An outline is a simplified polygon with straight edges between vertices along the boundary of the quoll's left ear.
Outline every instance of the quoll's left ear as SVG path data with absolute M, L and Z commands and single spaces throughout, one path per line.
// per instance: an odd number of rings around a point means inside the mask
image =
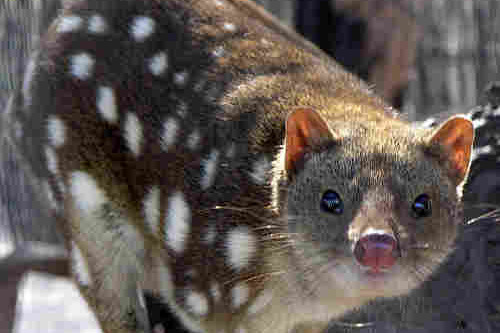
M 289 114 L 286 122 L 285 159 L 285 168 L 289 177 L 295 175 L 297 163 L 307 150 L 320 146 L 324 143 L 334 139 L 334 135 L 329 129 L 326 123 L 318 113 L 312 109 L 306 108 L 300 108 L 293 111 Z
M 474 128 L 472 123 L 468 118 L 457 116 L 449 119 L 436 130 L 431 136 L 429 142 L 431 149 L 434 147 L 441 147 L 439 156 L 448 166 L 450 175 L 455 181 L 457 186 L 462 185 L 466 178 L 468 173 L 471 160 L 471 155 L 474 138 Z

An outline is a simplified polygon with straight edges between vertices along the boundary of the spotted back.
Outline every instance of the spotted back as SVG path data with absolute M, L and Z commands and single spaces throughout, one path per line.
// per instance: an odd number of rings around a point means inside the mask
M 287 42 L 290 37 L 253 23 L 259 15 L 271 25 L 272 20 L 242 1 L 104 1 L 77 1 L 65 9 L 53 24 L 27 67 L 21 99 L 21 110 L 16 116 L 18 143 L 40 180 L 55 216 L 61 223 L 71 249 L 74 275 L 82 291 L 97 314 L 105 331 L 149 329 L 140 294 L 145 287 L 160 295 L 191 330 L 228 331 L 245 330 L 242 318 L 260 313 L 272 298 L 265 285 L 264 239 L 269 235 L 271 212 L 270 165 L 283 140 L 283 121 L 285 114 L 266 112 L 275 92 L 270 90 L 262 95 L 263 110 L 236 107 L 235 100 L 252 106 L 245 96 L 237 96 L 243 89 L 252 94 L 266 83 L 261 78 L 270 75 L 280 76 L 288 67 L 283 61 L 284 56 L 298 66 L 297 57 L 302 51 L 276 48 L 277 42 Z M 269 124 L 269 118 L 282 121 Z M 259 135 L 263 130 L 270 131 L 266 136 Z

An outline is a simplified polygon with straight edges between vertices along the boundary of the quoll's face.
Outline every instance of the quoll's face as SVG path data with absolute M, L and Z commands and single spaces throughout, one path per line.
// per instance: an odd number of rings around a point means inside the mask
M 389 154 L 360 151 L 356 154 L 340 146 L 309 156 L 290 185 L 286 206 L 286 211 L 289 231 L 295 240 L 294 247 L 298 271 L 314 285 L 314 281 L 321 281 L 321 289 L 331 287 L 348 293 L 347 297 L 361 297 L 394 296 L 406 293 L 428 277 L 438 264 L 449 252 L 456 236 L 457 220 L 457 199 L 456 190 L 436 161 L 417 150 L 404 154 Z M 407 155 L 416 154 L 418 163 L 411 163 Z

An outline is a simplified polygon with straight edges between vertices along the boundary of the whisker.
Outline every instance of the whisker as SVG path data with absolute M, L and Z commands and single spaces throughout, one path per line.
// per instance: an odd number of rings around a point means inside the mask
M 273 248 L 275 246 L 281 246 L 285 244 L 289 245 L 293 245 L 294 241 L 292 238 L 286 235 L 264 235 L 259 237 L 258 241 L 267 247 Z
M 444 252 L 448 250 L 450 248 L 437 245 L 433 245 L 428 243 L 414 243 L 416 244 L 411 244 L 406 247 L 409 249 L 414 249 L 431 250 L 442 251 Z
M 229 210 L 238 212 L 248 214 L 260 220 L 268 222 L 275 222 L 275 219 L 271 219 L 270 217 L 267 217 L 256 214 L 253 210 L 253 208 L 242 207 L 234 206 L 226 206 L 216 205 L 216 206 L 206 209 L 209 210 Z
M 281 229 L 284 227 L 281 225 L 266 224 L 266 225 L 253 228 L 253 230 L 268 230 L 277 229 Z
M 373 327 L 375 324 L 375 322 L 355 323 L 349 323 L 344 321 L 340 321 L 332 320 L 328 325 L 326 331 L 328 331 L 331 329 L 333 329 L 333 326 L 339 326 L 349 328 L 362 328 Z
M 496 222 L 497 221 L 500 221 L 500 209 L 496 209 L 496 210 L 483 214 L 476 218 L 470 220 L 465 224 L 470 225 L 478 222 L 481 220 L 488 218 L 495 217 Z
M 293 247 L 293 242 L 289 241 L 285 242 L 284 241 L 270 246 L 269 245 L 269 249 L 273 251 L 277 251 L 283 249 L 289 249 Z
M 235 277 L 228 280 L 222 283 L 225 285 L 231 284 L 237 281 L 240 282 L 249 282 L 261 279 L 283 275 L 287 272 L 284 270 L 279 270 L 281 271 L 268 272 L 264 273 L 256 274 L 247 278 L 241 279 L 241 277 Z

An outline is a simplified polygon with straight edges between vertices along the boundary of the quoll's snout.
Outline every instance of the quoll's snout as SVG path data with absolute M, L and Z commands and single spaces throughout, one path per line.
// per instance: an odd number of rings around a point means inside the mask
M 362 236 L 356 243 L 354 250 L 354 255 L 357 261 L 363 266 L 368 268 L 373 272 L 378 272 L 382 269 L 388 269 L 394 265 L 396 261 L 397 241 L 394 237 L 388 234 L 368 234 Z

